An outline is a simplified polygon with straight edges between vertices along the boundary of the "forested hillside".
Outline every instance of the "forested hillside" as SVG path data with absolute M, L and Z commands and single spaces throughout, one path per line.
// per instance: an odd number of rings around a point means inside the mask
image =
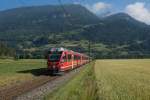
M 0 35 L 5 35 L 1 33 L 7 33 L 8 36 L 14 35 L 14 36 L 18 35 L 22 35 L 21 36 L 25 34 L 30 36 L 31 34 L 34 35 L 40 34 L 55 33 L 64 32 L 80 28 L 86 25 L 98 23 L 99 20 L 97 16 L 90 12 L 85 8 L 79 5 L 66 5 L 62 6 L 41 6 L 29 7 L 17 8 L 4 11 L 1 11 L 0 14 L 0 30 L 1 34 Z
M 53 47 L 64 47 L 80 52 L 89 53 L 89 40 L 91 45 L 91 54 L 99 58 L 116 57 L 126 57 L 131 55 L 136 56 L 149 56 L 150 52 L 150 26 L 140 22 L 134 19 L 128 15 L 124 13 L 120 13 L 101 18 L 98 17 L 85 8 L 80 5 L 67 5 L 59 6 L 55 5 L 55 6 L 50 5 L 48 6 L 41 6 L 29 7 L 17 8 L 4 11 L 0 11 L 0 41 L 7 42 L 8 46 L 16 50 L 16 55 L 22 55 L 28 58 L 44 57 L 46 51 Z
M 0 44 L 0 58 L 14 57 L 15 55 L 15 50 L 13 48 L 7 47 L 7 44 L 2 42 Z

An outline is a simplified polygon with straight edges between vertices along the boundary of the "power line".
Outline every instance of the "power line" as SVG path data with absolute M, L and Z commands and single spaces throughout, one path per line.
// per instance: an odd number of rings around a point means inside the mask
M 70 22 L 72 22 L 69 18 L 69 13 L 67 12 L 64 6 L 64 5 L 61 0 L 58 0 L 59 3 L 66 17 L 68 17 L 68 18 L 66 18 L 68 23 L 72 25 L 72 23 Z
M 16 0 L 16 2 L 20 3 L 25 6 L 26 6 L 26 5 L 25 1 L 21 0 Z

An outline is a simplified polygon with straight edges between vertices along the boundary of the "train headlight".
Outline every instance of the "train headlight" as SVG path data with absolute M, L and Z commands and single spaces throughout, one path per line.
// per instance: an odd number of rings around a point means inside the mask
M 53 66 L 54 69 L 56 66 Z

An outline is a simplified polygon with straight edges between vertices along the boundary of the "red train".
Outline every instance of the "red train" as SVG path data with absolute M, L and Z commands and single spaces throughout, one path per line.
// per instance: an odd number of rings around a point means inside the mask
M 50 52 L 49 50 L 47 62 L 48 67 L 48 71 L 49 70 L 53 73 L 61 72 L 73 69 L 81 66 L 82 65 L 83 65 L 89 62 L 89 57 L 87 55 L 72 51 L 73 50 L 69 50 L 62 48 L 52 48 Z

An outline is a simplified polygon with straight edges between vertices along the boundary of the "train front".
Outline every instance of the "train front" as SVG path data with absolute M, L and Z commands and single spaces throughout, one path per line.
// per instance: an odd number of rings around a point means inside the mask
M 55 73 L 59 72 L 59 70 L 61 66 L 60 65 L 60 61 L 63 51 L 61 48 L 54 48 L 49 52 L 48 56 L 47 65 L 48 65 L 48 69 L 50 72 Z

